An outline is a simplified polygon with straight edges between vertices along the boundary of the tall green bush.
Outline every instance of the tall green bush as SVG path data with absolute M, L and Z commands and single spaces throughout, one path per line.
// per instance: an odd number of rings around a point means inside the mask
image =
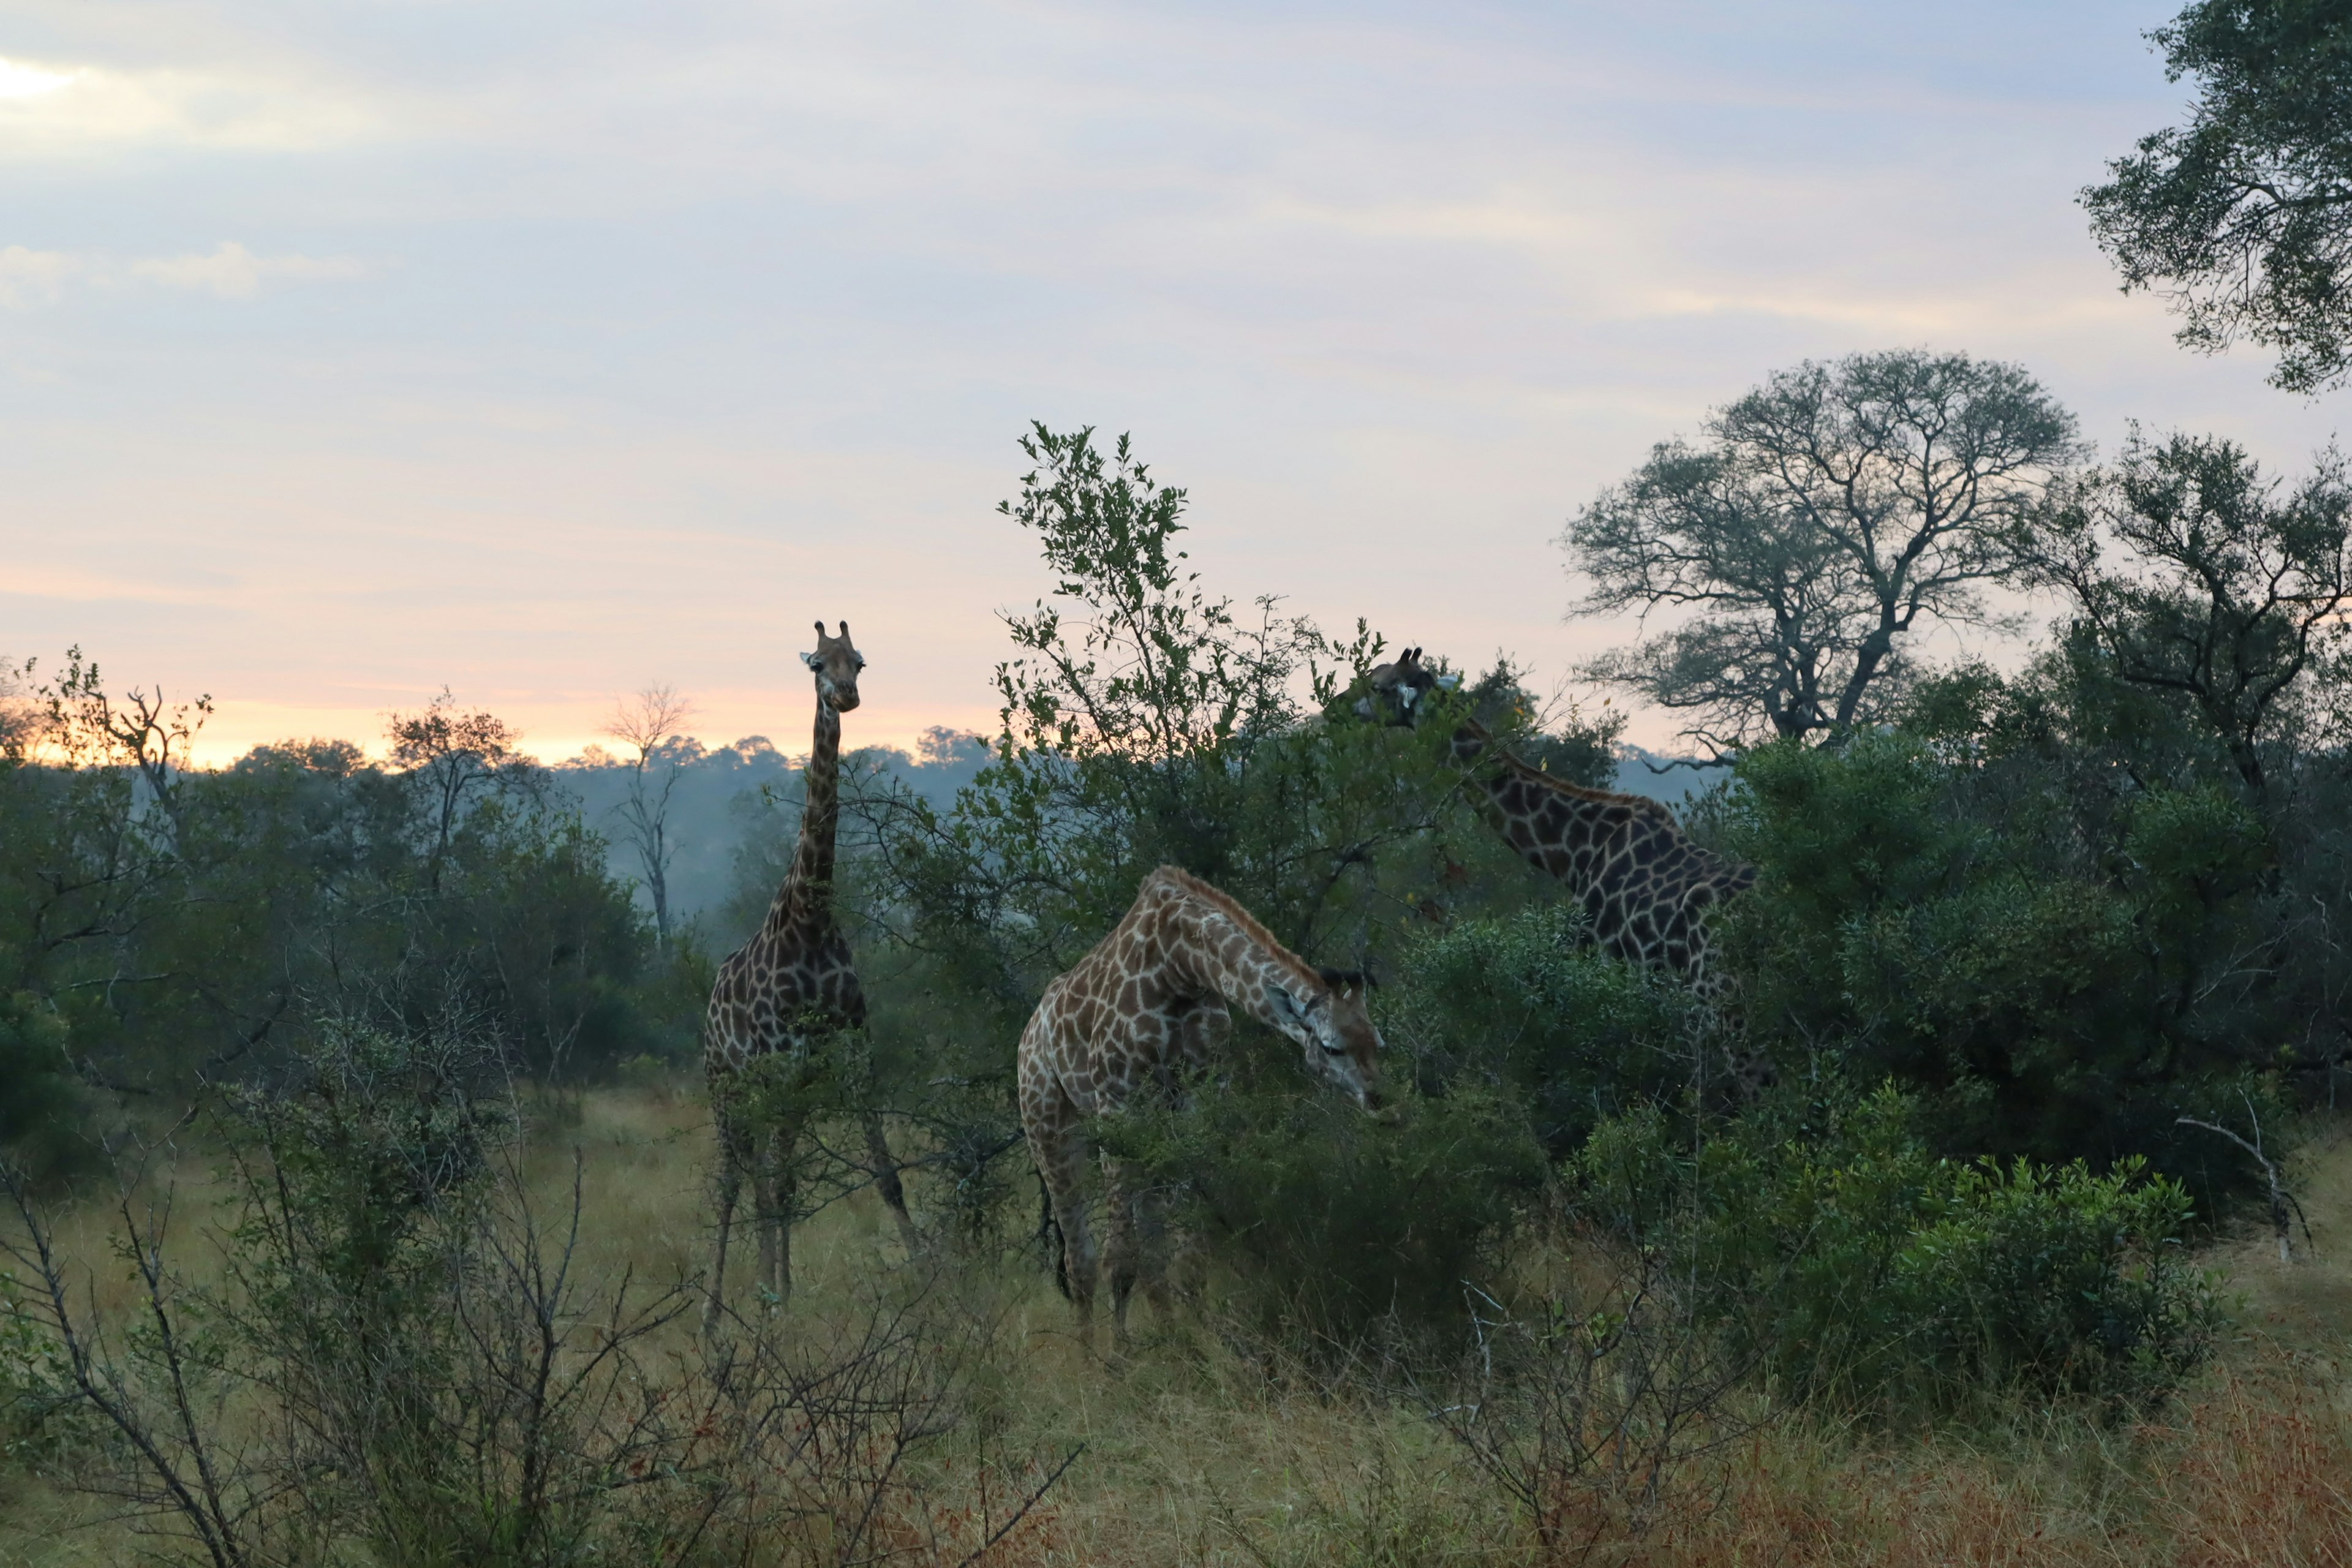
M 1410 1070 L 1423 1093 L 1436 1096 L 1473 1089 L 1506 1095 L 1525 1107 L 1537 1136 L 1554 1159 L 1567 1156 L 1607 1117 L 1657 1100 L 1673 1100 L 1692 1079 L 1691 1002 L 1685 988 L 1581 945 L 1584 919 L 1573 907 L 1538 905 L 1507 916 L 1467 921 L 1426 937 L 1407 952 L 1401 978 L 1381 994 L 1386 1044 L 1400 1059 L 1391 1075 Z
M 1507 1095 L 1470 1087 L 1441 1099 L 1409 1097 L 1381 1120 L 1301 1084 L 1270 1081 L 1256 1085 L 1202 1086 L 1180 1106 L 1144 1106 L 1097 1124 L 1104 1148 L 1132 1163 L 1206 1256 L 1213 1305 L 1252 1338 L 1313 1357 L 1345 1352 L 1391 1325 L 1416 1334 L 1462 1322 L 1465 1282 L 1491 1277 L 1548 1169 L 1520 1106 Z
M 2205 1357 L 2221 1314 L 2212 1282 L 2191 1264 L 2183 1243 L 2192 1215 L 2185 1191 L 2133 1159 L 2098 1174 L 2084 1165 L 1936 1158 L 1916 1131 L 1919 1104 L 1890 1087 L 1854 1102 L 1805 1107 L 1792 1121 L 1785 1105 L 1694 1147 L 1651 1108 L 1607 1122 L 1574 1163 L 1585 1211 L 1635 1245 L 1666 1250 L 1738 1352 L 1795 1395 L 1931 1409 L 1963 1406 L 1977 1391 L 1998 1388 L 2124 1401 L 2165 1391 Z

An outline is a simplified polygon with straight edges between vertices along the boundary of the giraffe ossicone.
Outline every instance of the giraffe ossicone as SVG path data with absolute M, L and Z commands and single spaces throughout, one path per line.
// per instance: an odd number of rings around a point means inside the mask
M 704 1066 L 719 1145 L 717 1240 L 705 1314 L 706 1332 L 719 1316 L 731 1221 L 745 1177 L 751 1178 L 761 1252 L 761 1283 L 781 1303 L 791 1290 L 790 1231 L 795 1181 L 793 1166 L 809 1090 L 834 1063 L 827 1060 L 844 1037 L 864 1028 L 867 1009 L 851 952 L 833 916 L 841 714 L 859 706 L 857 679 L 866 661 L 853 645 L 845 620 L 831 637 L 819 620 L 816 651 L 800 656 L 814 678 L 815 714 L 812 749 L 803 773 L 804 805 L 793 860 L 758 931 L 719 966 L 706 1015 Z M 895 1160 L 889 1152 L 878 1114 L 868 1106 L 861 1116 L 875 1181 L 910 1249 L 916 1239 Z
M 1075 965 L 1048 984 L 1021 1037 L 1016 1062 L 1023 1127 L 1062 1233 L 1066 1279 L 1083 1324 L 1091 1325 L 1097 1259 L 1087 1219 L 1085 1121 L 1118 1112 L 1142 1092 L 1165 1092 L 1222 1055 L 1231 1037 L 1231 1008 L 1238 1008 L 1301 1047 L 1307 1071 L 1348 1093 L 1368 1110 L 1378 1110 L 1380 1036 L 1367 1007 L 1367 976 L 1315 967 L 1285 947 L 1232 897 L 1178 868 L 1161 867 L 1144 879 L 1133 903 L 1119 923 Z M 1124 1344 L 1128 1302 L 1139 1273 L 1137 1196 L 1117 1162 L 1105 1161 L 1108 1205 L 1103 1252 L 1111 1279 L 1115 1339 Z

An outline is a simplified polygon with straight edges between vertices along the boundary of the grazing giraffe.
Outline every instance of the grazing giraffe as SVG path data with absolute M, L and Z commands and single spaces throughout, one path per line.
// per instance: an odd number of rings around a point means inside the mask
M 1230 1003 L 1302 1047 L 1308 1069 L 1348 1091 L 1368 1110 L 1381 1102 L 1375 1077 L 1380 1037 L 1367 1008 L 1365 976 L 1313 967 L 1284 947 L 1233 898 L 1179 868 L 1163 866 L 1148 876 L 1120 923 L 1073 967 L 1049 984 L 1020 1038 L 1016 1074 L 1024 1130 L 1062 1232 L 1066 1279 L 1085 1332 L 1090 1331 L 1097 1271 L 1081 1183 L 1086 1162 L 1085 1119 L 1119 1111 L 1139 1091 L 1173 1092 L 1181 1077 L 1220 1056 L 1231 1036 Z M 1117 1162 L 1105 1161 L 1109 1211 L 1104 1246 L 1112 1287 L 1115 1343 L 1126 1343 L 1126 1312 L 1139 1265 L 1135 1196 Z
M 744 1176 L 751 1174 L 761 1250 L 761 1283 L 782 1301 L 791 1293 L 790 1223 L 800 1113 L 790 1106 L 793 1091 L 812 1084 L 828 1065 L 817 1058 L 831 1037 L 864 1027 L 867 1009 L 848 944 L 833 920 L 841 713 L 858 706 L 857 676 L 865 666 L 844 621 L 835 638 L 818 621 L 816 651 L 802 658 L 814 677 L 816 708 L 812 751 L 803 773 L 804 804 L 793 860 L 759 930 L 718 968 L 706 1017 L 704 1065 L 719 1149 L 717 1241 L 704 1323 L 708 1331 L 718 1319 L 731 1220 Z M 889 1155 L 877 1112 L 865 1113 L 865 1131 L 877 1184 L 911 1248 L 914 1238 L 896 1163 Z M 788 1071 L 779 1079 L 769 1069 L 746 1081 L 751 1068 L 772 1058 Z
M 1451 743 L 1453 760 L 1482 787 L 1487 815 L 1507 843 L 1526 860 L 1563 884 L 1589 916 L 1590 940 L 1603 952 L 1630 963 L 1664 970 L 1681 978 L 1702 1005 L 1702 1028 L 1737 1023 L 1723 1015 L 1729 978 L 1712 963 L 1707 911 L 1755 884 L 1755 868 L 1726 860 L 1688 839 L 1669 807 L 1645 797 L 1579 786 L 1529 766 L 1502 748 L 1486 727 L 1465 716 L 1457 720 Z M 1406 648 L 1394 662 L 1375 667 L 1366 677 L 1367 693 L 1355 706 L 1359 715 L 1408 727 L 1416 723 L 1429 692 L 1455 683 L 1426 668 L 1419 648 Z M 1769 1077 L 1761 1057 L 1733 1051 L 1734 1078 L 1750 1090 Z

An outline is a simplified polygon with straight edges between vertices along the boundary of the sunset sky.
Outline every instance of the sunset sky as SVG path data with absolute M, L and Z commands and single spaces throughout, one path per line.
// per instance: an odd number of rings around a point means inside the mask
M 208 757 L 292 734 L 377 739 L 383 714 L 440 689 L 516 721 L 551 760 L 583 746 L 619 692 L 662 680 L 698 701 L 703 738 L 807 744 L 810 621 L 847 618 L 871 664 L 851 741 L 904 742 L 928 724 L 992 726 L 989 671 L 1006 646 L 996 614 L 1044 587 L 1028 542 L 993 507 L 1017 488 L 1026 422 L 1129 430 L 1160 478 L 1191 489 L 1193 557 L 1208 585 L 1479 661 L 1508 649 L 1548 684 L 1630 628 L 1565 617 L 1575 591 L 1555 541 L 1567 516 L 1666 439 L 1780 366 L 1857 350 L 1918 345 L 2022 361 L 2110 452 L 2131 420 L 2227 433 L 2292 469 L 2338 427 L 2341 404 L 2270 391 L 2261 357 L 2186 355 L 2159 302 L 2122 299 L 2074 199 L 2136 136 L 2178 119 L 2183 99 L 2141 37 L 2178 3 L 1976 4 L 897 4 L 135 3 L 18 0 L 0 15 L 0 653 L 53 663 L 77 642 L 119 682 L 215 694 Z

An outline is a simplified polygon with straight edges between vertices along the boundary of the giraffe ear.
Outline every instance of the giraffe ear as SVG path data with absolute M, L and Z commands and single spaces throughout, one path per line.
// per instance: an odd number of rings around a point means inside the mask
M 1275 1017 L 1292 1028 L 1304 1032 L 1307 1026 L 1306 1011 L 1297 998 L 1282 986 L 1269 983 L 1266 987 L 1266 1000 Z
M 814 653 L 804 653 L 800 656 L 807 668 L 814 671 L 820 668 L 821 662 L 819 656 Z
M 1436 684 L 1439 689 L 1449 691 L 1454 690 L 1460 687 L 1462 679 L 1458 674 L 1442 675 L 1436 679 Z

